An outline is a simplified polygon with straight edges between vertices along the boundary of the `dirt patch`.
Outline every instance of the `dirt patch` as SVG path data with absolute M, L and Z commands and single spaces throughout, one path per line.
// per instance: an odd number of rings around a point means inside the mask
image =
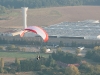
M 5 57 L 3 57 L 5 63 L 8 62 L 10 63 L 15 62 L 15 58 Z M 24 60 L 26 58 L 17 58 L 20 60 Z

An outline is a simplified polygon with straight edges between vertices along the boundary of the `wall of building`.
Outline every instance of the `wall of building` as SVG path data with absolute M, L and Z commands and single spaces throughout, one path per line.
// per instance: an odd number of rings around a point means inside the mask
M 60 42 L 61 40 L 64 44 L 68 44 L 71 45 L 72 43 L 81 44 L 88 44 L 86 45 L 91 44 L 99 44 L 100 46 L 100 40 L 96 40 L 88 39 L 76 39 L 62 38 L 49 38 L 48 42 L 46 42 L 50 45 L 58 45 Z M 24 37 L 22 38 L 18 36 L 12 36 L 14 37 L 10 36 L 5 36 L 7 37 L 3 36 L 0 36 L 0 38 L 4 38 L 8 40 L 14 40 L 12 39 L 21 40 L 23 39 L 30 40 L 34 41 L 32 40 L 37 41 L 43 42 L 43 39 L 40 37 Z

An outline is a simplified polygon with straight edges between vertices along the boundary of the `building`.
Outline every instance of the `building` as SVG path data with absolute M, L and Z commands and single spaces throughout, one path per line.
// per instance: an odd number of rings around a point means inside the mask
M 71 22 L 62 22 L 58 24 L 51 25 L 47 27 L 44 28 L 47 32 L 49 35 L 50 36 L 56 36 L 62 38 L 73 38 L 71 39 L 75 38 L 80 39 L 78 38 L 83 39 L 100 39 L 100 38 L 97 37 L 100 35 L 100 24 L 98 20 L 85 20 L 85 21 Z

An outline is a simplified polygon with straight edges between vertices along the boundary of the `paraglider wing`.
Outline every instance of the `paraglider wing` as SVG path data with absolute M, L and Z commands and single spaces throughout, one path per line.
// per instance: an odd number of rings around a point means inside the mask
M 25 33 L 31 31 L 29 32 L 33 32 L 39 35 L 43 38 L 44 42 L 47 42 L 48 40 L 48 35 L 45 30 L 44 31 L 41 27 L 35 26 L 31 26 L 29 27 L 24 29 L 24 31 L 21 31 L 23 32 L 19 35 L 22 37 L 23 37 Z
M 21 37 L 25 36 L 23 35 L 28 31 L 24 30 L 22 32 L 21 30 L 20 37 Z

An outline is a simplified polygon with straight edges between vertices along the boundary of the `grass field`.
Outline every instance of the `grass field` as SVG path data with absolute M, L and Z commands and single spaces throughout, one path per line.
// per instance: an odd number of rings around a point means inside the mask
M 15 58 L 23 59 L 36 58 L 37 56 L 38 55 L 42 56 L 47 58 L 49 55 L 50 54 L 41 53 L 39 54 L 40 53 L 27 52 L 0 52 L 0 58 L 4 58 L 4 61 L 7 62 L 11 62 L 15 60 Z
M 0 52 L 0 57 L 11 57 L 24 58 L 32 58 L 36 57 L 39 53 L 27 52 Z M 39 54 L 44 57 L 48 57 L 49 54 L 41 53 Z

